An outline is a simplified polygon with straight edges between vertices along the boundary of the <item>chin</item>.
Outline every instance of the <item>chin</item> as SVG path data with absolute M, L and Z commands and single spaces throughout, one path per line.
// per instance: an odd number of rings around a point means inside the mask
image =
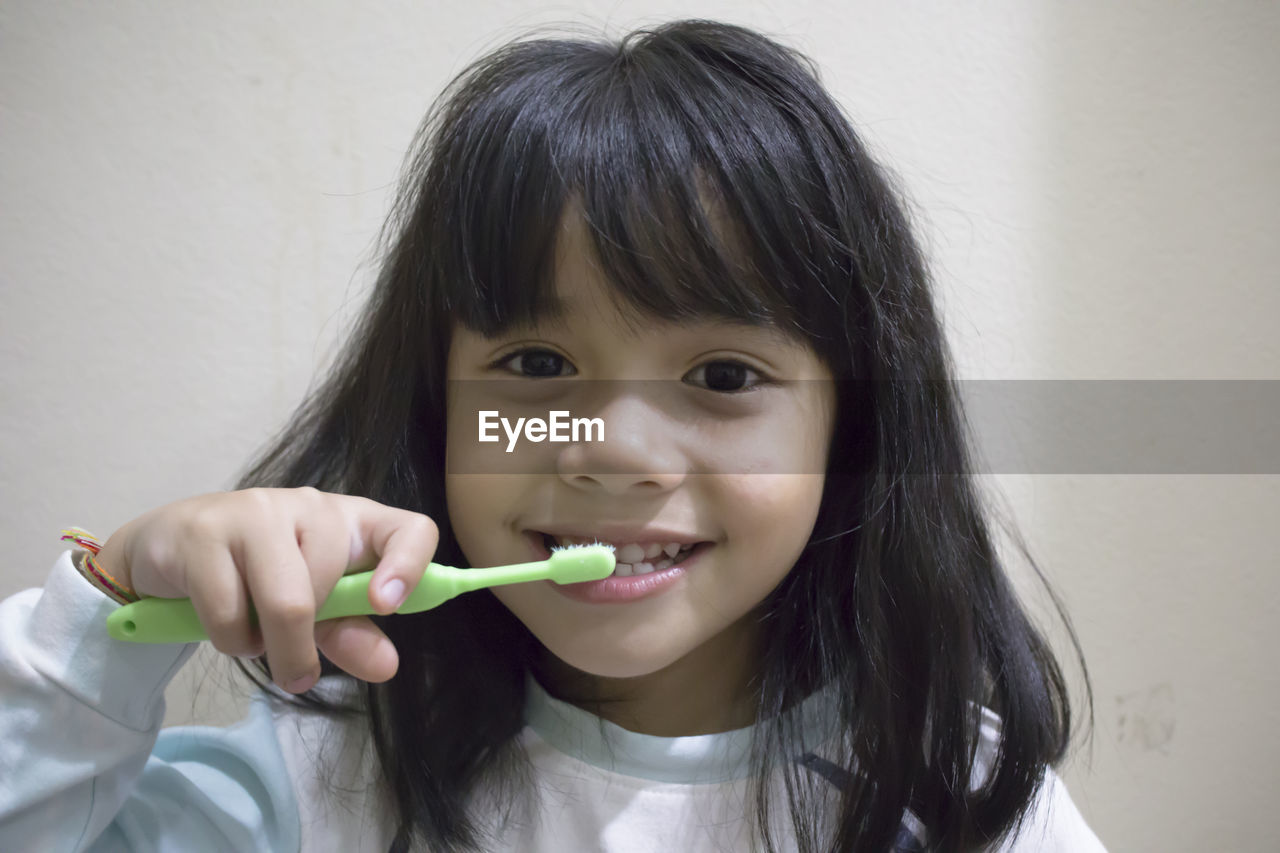
M 583 673 L 596 677 L 617 679 L 634 678 L 649 675 L 660 670 L 669 665 L 670 661 L 658 659 L 651 655 L 639 657 L 614 650 L 588 649 L 581 648 L 562 650 L 548 646 L 548 651 L 561 662 Z

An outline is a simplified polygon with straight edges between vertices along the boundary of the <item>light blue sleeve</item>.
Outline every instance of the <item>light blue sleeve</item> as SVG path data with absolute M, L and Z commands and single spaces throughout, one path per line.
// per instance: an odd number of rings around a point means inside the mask
M 299 827 L 297 803 L 265 698 L 255 696 L 248 718 L 230 728 L 178 727 L 162 730 L 165 688 L 197 645 L 146 645 L 115 641 L 105 632 L 106 615 L 119 606 L 79 576 L 67 551 L 54 566 L 43 589 L 28 589 L 0 602 L 0 850 L 81 851 L 298 851 Z

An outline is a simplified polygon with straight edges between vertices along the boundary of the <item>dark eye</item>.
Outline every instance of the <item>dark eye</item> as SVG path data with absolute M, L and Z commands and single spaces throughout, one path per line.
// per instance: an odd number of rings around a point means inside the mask
M 539 378 L 560 376 L 563 368 L 569 365 L 567 361 L 557 353 L 544 349 L 528 348 L 511 353 L 494 362 L 494 366 L 505 366 L 510 367 L 517 359 L 520 365 L 514 370 L 523 376 Z
M 737 361 L 712 361 L 696 368 L 687 375 L 691 377 L 701 372 L 705 375 L 704 381 L 708 389 L 722 393 L 732 393 L 753 390 L 759 382 L 746 388 L 748 375 L 760 376 L 756 371 Z

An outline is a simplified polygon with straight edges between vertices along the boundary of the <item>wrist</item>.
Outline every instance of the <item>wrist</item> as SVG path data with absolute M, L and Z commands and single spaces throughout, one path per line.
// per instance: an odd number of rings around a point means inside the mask
M 125 558 L 120 540 L 119 530 L 101 546 L 95 557 L 96 565 L 104 572 L 110 575 L 113 580 L 128 589 L 133 590 L 132 582 L 128 562 Z
M 106 595 L 122 605 L 139 600 L 140 596 L 132 589 L 127 570 L 127 564 L 121 553 L 117 558 L 117 552 L 121 550 L 118 546 L 108 551 L 107 547 L 99 544 L 95 537 L 80 528 L 63 530 L 62 541 L 74 541 L 82 550 L 73 556 L 73 564 L 84 578 Z M 106 565 L 101 559 L 106 553 Z

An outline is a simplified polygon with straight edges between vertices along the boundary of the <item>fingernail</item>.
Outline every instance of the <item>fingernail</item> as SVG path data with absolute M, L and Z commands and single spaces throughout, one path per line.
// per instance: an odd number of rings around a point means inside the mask
M 405 595 L 406 586 L 403 580 L 396 578 L 383 584 L 382 589 L 383 597 L 392 603 L 395 607 L 399 607 Z

